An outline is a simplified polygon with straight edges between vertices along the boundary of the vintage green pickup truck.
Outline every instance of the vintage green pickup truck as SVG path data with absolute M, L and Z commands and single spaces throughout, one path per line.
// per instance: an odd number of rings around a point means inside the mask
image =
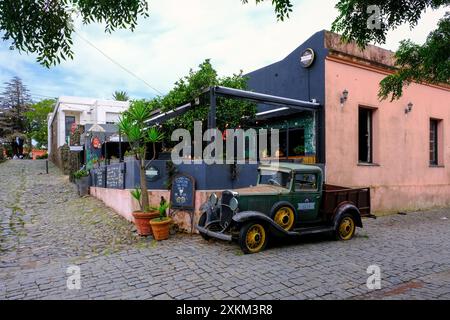
M 349 188 L 324 184 L 322 169 L 318 166 L 289 163 L 279 163 L 271 165 L 260 165 L 259 170 L 257 185 L 252 187 L 223 191 L 220 199 L 215 193 L 211 194 L 208 201 L 201 206 L 202 213 L 197 226 L 199 232 L 204 239 L 215 238 L 230 241 L 236 240 L 239 244 L 244 253 L 255 253 L 261 251 L 265 248 L 270 236 L 283 237 L 295 237 L 307 234 L 333 232 L 339 240 L 348 240 L 353 237 L 356 227 L 362 227 L 362 216 L 374 217 L 370 212 L 370 188 Z

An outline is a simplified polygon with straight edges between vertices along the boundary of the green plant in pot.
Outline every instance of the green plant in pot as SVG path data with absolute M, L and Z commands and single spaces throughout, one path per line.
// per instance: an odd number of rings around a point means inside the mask
M 153 236 L 155 240 L 163 240 L 168 239 L 169 235 L 170 224 L 172 223 L 172 219 L 167 216 L 167 210 L 171 205 L 162 198 L 162 201 L 157 209 L 159 213 L 159 217 L 155 218 L 150 221 L 151 229 L 152 227 Z
M 80 196 L 84 196 L 89 194 L 89 173 L 88 171 L 84 169 L 80 169 L 74 173 L 73 174 L 74 179 L 77 186 L 78 193 Z
M 296 155 L 304 155 L 305 153 L 305 146 L 301 145 L 297 145 L 299 146 L 296 146 L 293 150 Z
M 140 186 L 139 193 L 135 190 L 131 192 L 132 196 L 139 202 L 140 210 L 133 212 L 134 221 L 139 234 L 145 236 L 153 234 L 149 225 L 150 220 L 159 216 L 158 212 L 151 209 L 149 202 L 149 197 L 145 171 L 156 157 L 156 143 L 162 141 L 163 135 L 159 130 L 154 127 L 149 128 L 145 122 L 150 116 L 151 110 L 144 101 L 133 101 L 128 110 L 121 115 L 118 125 L 120 132 L 126 136 L 130 145 L 130 151 L 136 158 L 139 162 Z M 146 162 L 147 144 L 151 144 L 153 149 L 153 158 Z

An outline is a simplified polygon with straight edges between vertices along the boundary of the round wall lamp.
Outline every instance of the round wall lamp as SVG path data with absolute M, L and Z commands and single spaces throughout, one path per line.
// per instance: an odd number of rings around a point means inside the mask
M 347 101 L 349 92 L 347 91 L 349 90 L 345 89 L 344 90 L 341 95 L 340 98 L 340 102 L 342 107 L 343 105 L 346 101 Z
M 413 105 L 410 101 L 407 106 L 406 108 L 405 106 L 405 114 L 407 114 L 412 111 Z

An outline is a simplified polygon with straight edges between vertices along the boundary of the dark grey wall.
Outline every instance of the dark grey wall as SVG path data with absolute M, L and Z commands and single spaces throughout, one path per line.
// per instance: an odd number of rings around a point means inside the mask
M 185 173 L 194 177 L 196 181 L 196 189 L 202 190 L 230 189 L 235 188 L 246 187 L 256 184 L 257 176 L 257 165 L 249 164 L 237 165 L 237 176 L 235 180 L 231 179 L 231 170 L 230 165 L 207 165 L 203 163 L 201 164 L 183 164 L 176 166 L 179 173 Z M 154 181 L 147 181 L 147 185 L 149 189 L 166 189 L 166 183 L 168 176 L 166 169 L 166 160 L 155 160 L 150 165 L 158 169 L 160 176 Z M 132 189 L 139 186 L 140 182 L 138 161 L 126 161 L 125 188 Z
M 321 104 L 321 108 L 317 115 L 317 155 L 319 162 L 325 163 L 325 110 L 324 106 L 325 98 L 325 61 L 328 51 L 324 45 L 325 30 L 322 30 L 314 34 L 286 57 L 280 61 L 246 74 L 249 78 L 248 85 L 250 90 L 258 92 L 307 101 L 314 99 Z M 312 48 L 315 53 L 315 62 L 308 68 L 302 67 L 300 63 L 300 56 L 306 48 Z M 278 107 L 265 105 L 258 105 L 258 112 L 265 111 Z
M 325 75 L 325 58 L 327 54 L 327 50 L 324 46 L 324 31 L 318 31 L 282 60 L 247 74 L 249 78 L 248 85 L 250 90 L 258 92 L 276 95 L 290 98 L 309 101 L 314 98 L 322 105 L 324 101 Z M 315 53 L 315 62 L 308 68 L 302 67 L 300 63 L 300 55 L 306 48 L 312 48 Z

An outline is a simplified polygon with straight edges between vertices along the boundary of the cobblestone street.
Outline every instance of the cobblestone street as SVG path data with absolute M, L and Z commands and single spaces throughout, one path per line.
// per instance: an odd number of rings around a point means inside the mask
M 45 174 L 45 161 L 16 160 L 0 163 L 0 299 L 403 299 L 450 299 L 450 209 L 440 209 L 364 220 L 365 229 L 358 229 L 355 239 L 345 242 L 332 240 L 328 237 L 306 238 L 292 244 L 270 246 L 265 252 L 244 256 L 237 245 L 215 241 L 205 242 L 201 237 L 178 234 L 163 242 L 137 237 L 133 226 L 99 201 L 90 197 L 78 198 L 74 185 L 50 163 L 50 174 Z M 381 290 L 369 290 L 365 284 L 369 275 L 366 271 L 369 265 L 378 265 L 381 269 Z M 78 265 L 81 271 L 81 290 L 67 289 L 67 266 Z

